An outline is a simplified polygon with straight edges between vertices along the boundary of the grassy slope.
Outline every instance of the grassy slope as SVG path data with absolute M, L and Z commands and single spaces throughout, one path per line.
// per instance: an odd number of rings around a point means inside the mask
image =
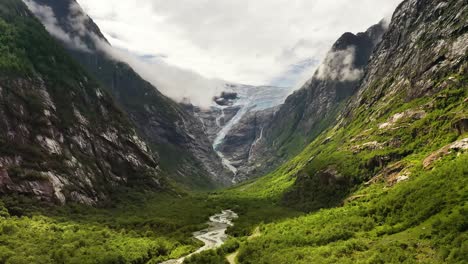
M 264 226 L 261 227 L 262 236 L 246 244 L 242 247 L 239 259 L 241 263 L 420 263 L 461 263 L 468 258 L 468 222 L 468 196 L 468 153 L 457 157 L 453 154 L 437 164 L 435 170 L 415 173 L 409 181 L 389 189 L 384 182 L 356 190 L 355 195 L 362 195 L 362 198 L 351 202 L 342 207 L 326 209 L 304 216 Z
M 392 102 L 376 105 L 374 109 L 359 109 L 360 114 L 348 125 L 331 129 L 317 138 L 311 145 L 298 156 L 275 172 L 255 182 L 247 183 L 227 192 L 238 196 L 261 197 L 307 211 L 315 211 L 320 208 L 332 207 L 308 215 L 263 226 L 261 237 L 241 246 L 240 263 L 402 263 L 424 262 L 428 263 L 447 262 L 457 263 L 467 259 L 468 250 L 467 237 L 467 196 L 468 154 L 454 154 L 437 163 L 432 170 L 422 168 L 423 160 L 432 153 L 458 139 L 467 138 L 466 133 L 460 135 L 453 127 L 454 122 L 468 115 L 467 101 L 468 93 L 466 77 L 452 74 L 439 82 L 449 84 L 446 89 L 435 95 L 404 102 L 396 96 Z M 384 177 L 367 187 L 360 184 L 379 174 L 384 168 L 401 163 L 404 170 L 410 174 L 410 180 L 392 187 Z M 407 110 L 424 110 L 427 114 L 421 119 L 402 118 L 394 125 L 395 129 L 379 129 L 379 124 L 383 123 L 396 113 L 401 113 Z M 345 184 L 324 184 L 317 180 L 316 174 L 328 168 L 337 169 L 344 179 Z M 389 144 L 380 149 L 364 149 L 356 153 L 352 151 L 353 147 L 374 141 L 381 143 L 398 141 L 398 144 Z M 386 114 L 370 122 L 366 117 L 376 108 Z M 361 198 L 343 207 L 339 206 L 347 196 Z M 294 179 L 298 174 L 302 181 Z
M 297 208 L 308 211 L 323 207 L 336 205 L 353 192 L 355 185 L 367 180 L 389 165 L 401 160 L 407 169 L 418 167 L 429 154 L 458 139 L 466 137 L 466 135 L 459 135 L 453 127 L 454 122 L 468 116 L 468 109 L 465 100 L 468 96 L 468 78 L 457 75 L 453 75 L 442 79 L 441 83 L 448 79 L 455 80 L 445 89 L 437 94 L 407 102 L 395 96 L 394 101 L 375 106 L 376 109 L 363 110 L 359 109 L 360 113 L 347 125 L 330 128 L 318 137 L 300 154 L 274 172 L 260 179 L 246 183 L 226 191 L 230 195 L 242 197 L 259 197 L 278 202 L 282 201 Z M 304 178 L 311 178 L 316 173 L 330 167 L 336 168 L 350 183 L 349 188 L 342 193 L 337 193 L 334 202 L 329 203 L 313 197 L 301 197 L 303 202 L 296 197 L 289 195 L 284 196 L 284 193 L 293 193 L 302 187 L 297 185 L 296 176 L 303 173 Z M 386 122 L 395 114 L 404 112 L 408 110 L 424 110 L 426 114 L 422 119 L 414 120 L 409 118 L 400 120 L 390 129 L 379 129 L 379 124 Z M 376 149 L 364 149 L 354 154 L 353 148 L 373 141 L 384 144 L 382 148 Z M 371 121 L 367 120 L 370 112 L 377 110 L 386 113 L 376 120 Z M 380 158 L 389 158 L 380 164 L 373 163 Z M 310 206 L 313 202 L 317 202 L 316 207 Z

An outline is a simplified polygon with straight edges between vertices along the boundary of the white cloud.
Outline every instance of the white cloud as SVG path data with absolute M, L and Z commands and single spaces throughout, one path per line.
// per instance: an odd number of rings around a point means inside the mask
M 44 5 L 40 5 L 31 0 L 24 0 L 28 7 L 45 26 L 49 33 L 64 42 L 72 48 L 82 49 L 88 51 L 86 45 L 81 41 L 80 37 L 90 36 L 97 49 L 101 50 L 117 61 L 126 62 L 143 78 L 155 86 L 164 94 L 180 102 L 185 101 L 203 107 L 209 107 L 212 103 L 212 98 L 220 94 L 224 87 L 224 81 L 205 78 L 194 72 L 169 65 L 158 57 L 141 58 L 134 54 L 127 51 L 114 47 L 88 30 L 87 25 L 89 18 L 77 3 L 71 2 L 70 8 L 71 12 L 66 21 L 68 26 L 71 26 L 77 36 L 73 37 L 62 29 L 51 7 Z
M 68 34 L 61 28 L 53 11 L 50 7 L 37 4 L 32 0 L 22 0 L 27 5 L 29 10 L 41 21 L 49 33 L 60 40 L 66 43 L 72 47 L 84 51 L 89 51 L 87 46 L 77 37 L 73 37 Z
M 355 53 L 355 47 L 350 47 L 345 50 L 333 51 L 329 52 L 321 65 L 319 66 L 315 77 L 322 80 L 335 80 L 343 82 L 348 81 L 355 81 L 360 79 L 363 75 L 363 71 L 354 67 Z
M 210 78 L 224 79 L 235 82 L 254 84 L 265 84 L 289 74 L 291 65 L 310 59 L 321 60 L 336 39 L 346 31 L 354 32 L 363 31 L 392 12 L 400 0 L 313 0 L 191 0 L 141 0 L 137 1 L 121 0 L 78 0 L 100 27 L 113 45 L 139 55 L 164 55 L 167 63 L 191 70 Z M 312 65 L 305 70 L 310 77 L 316 65 Z
M 169 65 L 163 61 L 156 59 L 148 59 L 144 60 L 127 51 L 114 48 L 104 41 L 100 41 L 96 39 L 97 48 L 103 51 L 117 61 L 123 61 L 127 63 L 143 78 L 155 86 L 164 94 L 179 102 L 189 102 L 195 105 L 206 108 L 210 107 L 213 103 L 212 99 L 223 91 L 224 86 L 224 82 L 220 80 L 210 79 L 205 78 L 194 72 Z
M 85 11 L 93 17 L 113 47 L 102 41 L 98 41 L 97 46 L 115 59 L 127 62 L 145 79 L 154 85 L 166 95 L 178 101 L 187 101 L 200 106 L 209 106 L 214 96 L 219 94 L 223 87 L 224 80 L 240 83 L 290 86 L 296 89 L 309 79 L 334 41 L 345 31 L 363 31 L 383 17 L 389 15 L 400 0 L 375 1 L 371 0 L 336 0 L 332 3 L 325 0 L 308 1 L 304 0 L 258 0 L 254 1 L 240 0 L 236 1 L 226 0 L 180 0 L 176 1 L 148 0 L 133 1 L 123 0 L 79 0 Z M 38 5 L 31 0 L 23 0 L 54 36 L 77 49 L 87 50 L 86 46 L 79 38 L 87 34 L 86 25 L 89 19 L 77 4 L 72 1 L 71 12 L 67 22 L 75 30 L 73 38 L 60 27 L 50 7 Z M 361 72 L 350 67 L 354 58 L 351 50 L 337 54 L 328 55 L 318 72 L 320 78 L 337 78 L 343 80 L 350 80 L 358 78 Z M 339 63 L 344 67 L 338 72 L 326 66 L 332 63 Z

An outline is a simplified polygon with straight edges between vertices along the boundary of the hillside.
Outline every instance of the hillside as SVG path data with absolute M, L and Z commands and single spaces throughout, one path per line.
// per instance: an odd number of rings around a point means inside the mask
M 336 122 L 322 133 L 298 156 L 268 176 L 229 191 L 230 195 L 241 197 L 261 197 L 313 213 L 303 217 L 284 221 L 262 227 L 263 236 L 245 244 L 238 257 L 239 263 L 446 263 L 462 263 L 467 257 L 466 245 L 467 179 L 468 172 L 467 161 L 468 71 L 468 32 L 468 9 L 463 0 L 440 3 L 436 1 L 406 1 L 397 8 L 387 32 L 372 57 L 356 94 L 350 98 Z
M 260 139 L 260 133 L 251 141 L 252 151 L 246 155 L 243 161 L 243 167 L 240 172 L 246 178 L 251 178 L 271 171 L 301 152 L 304 148 L 329 126 L 335 123 L 337 117 L 349 98 L 356 92 L 364 70 L 375 47 L 380 41 L 387 25 L 383 21 L 371 27 L 367 31 L 356 34 L 346 32 L 335 42 L 322 63 L 310 80 L 286 99 L 284 103 L 277 109 L 270 109 L 259 111 L 256 115 L 260 116 L 273 114 L 271 117 L 259 124 L 262 131 Z M 234 127 L 233 132 L 242 128 L 242 123 L 250 122 L 244 119 L 238 127 Z
M 53 202 L 63 203 L 70 201 L 92 204 L 108 199 L 110 194 L 120 186 L 136 186 L 153 189 L 163 188 L 164 182 L 159 170 L 157 158 L 137 135 L 128 118 L 115 104 L 112 98 L 103 90 L 101 86 L 67 55 L 64 49 L 50 37 L 43 27 L 20 1 L 10 0 L 0 2 L 0 25 L 2 34 L 0 40 L 0 88 L 0 188 L 2 193 L 18 193 L 37 196 L 41 199 Z

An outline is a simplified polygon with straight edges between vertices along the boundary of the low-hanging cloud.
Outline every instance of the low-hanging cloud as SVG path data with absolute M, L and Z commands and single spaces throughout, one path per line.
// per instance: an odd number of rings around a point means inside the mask
M 355 56 L 355 47 L 350 47 L 345 50 L 332 51 L 328 53 L 326 57 L 322 63 L 319 67 L 314 77 L 321 80 L 329 80 L 345 82 L 348 81 L 356 81 L 360 79 L 363 74 L 363 70 L 359 69 L 354 66 Z
M 63 29 L 59 24 L 57 19 L 51 7 L 43 5 L 38 4 L 32 0 L 22 0 L 27 6 L 30 11 L 42 22 L 44 26 L 50 34 L 63 42 L 73 48 L 83 51 L 89 51 L 87 45 L 78 37 L 74 37 L 70 35 L 66 32 Z
M 169 65 L 158 57 L 142 58 L 125 50 L 119 49 L 112 46 L 106 41 L 87 29 L 87 24 L 90 19 L 76 2 L 71 1 L 70 14 L 67 19 L 68 26 L 74 31 L 73 35 L 66 32 L 60 25 L 51 7 L 38 4 L 32 0 L 24 0 L 30 10 L 44 25 L 50 34 L 74 49 L 85 51 L 89 51 L 89 49 L 81 38 L 86 36 L 91 38 L 94 42 L 96 48 L 107 55 L 114 60 L 124 62 L 131 66 L 139 75 L 158 89 L 167 96 L 179 102 L 183 102 L 190 103 L 205 108 L 210 107 L 213 103 L 212 98 L 220 94 L 224 88 L 225 82 L 219 80 L 207 79 L 192 71 L 183 69 Z
M 111 43 L 119 48 L 141 55 L 165 55 L 165 61 L 169 64 L 196 72 L 207 77 L 255 85 L 276 84 L 275 80 L 282 80 L 278 84 L 292 86 L 299 80 L 311 78 L 317 65 L 303 68 L 304 74 L 296 74 L 296 78 L 290 78 L 290 67 L 306 60 L 322 60 L 333 43 L 345 32 L 361 32 L 387 15 L 391 13 L 401 0 L 296 0 L 292 1 L 288 0 L 179 0 L 175 1 L 159 0 L 77 0 L 97 23 Z
M 352 67 L 352 50 L 324 57 L 326 51 L 342 32 L 353 30 L 361 31 L 391 11 L 402 0 L 388 0 L 377 4 L 372 0 L 361 0 L 357 2 L 345 0 L 338 0 L 334 3 L 324 0 L 313 1 L 299 0 L 292 5 L 289 1 L 279 0 L 237 1 L 223 0 L 215 1 L 207 0 L 197 1 L 181 0 L 184 4 L 169 1 L 143 0 L 136 2 L 125 0 L 78 0 L 95 19 L 112 45 L 94 35 L 96 47 L 116 60 L 128 63 L 138 73 L 164 94 L 180 102 L 190 102 L 195 105 L 206 107 L 211 106 L 213 97 L 224 90 L 225 79 L 240 83 L 282 85 L 298 88 L 315 73 L 319 61 L 326 57 L 325 62 L 318 71 L 320 78 L 333 78 L 343 80 L 356 80 L 362 72 Z M 67 30 L 73 30 L 72 34 L 60 27 L 51 7 L 36 5 L 33 0 L 23 0 L 43 23 L 51 34 L 73 48 L 87 51 L 88 47 L 81 41 L 82 37 L 88 34 L 89 18 L 77 3 L 72 1 Z M 358 14 L 355 19 L 332 15 L 344 8 L 355 10 Z M 330 65 L 335 62 L 341 65 L 341 69 L 337 72 Z M 264 6 L 280 11 L 274 14 L 270 11 Z M 374 11 L 376 6 L 380 7 L 379 12 Z M 320 17 L 325 12 L 327 17 Z
M 225 82 L 221 80 L 209 79 L 205 78 L 194 72 L 169 65 L 163 61 L 156 58 L 149 60 L 144 60 L 127 51 L 115 48 L 111 46 L 107 43 L 101 40 L 96 40 L 96 47 L 107 54 L 116 61 L 123 61 L 130 65 L 140 76 L 153 85 L 161 92 L 165 95 L 179 102 L 189 103 L 204 108 L 208 108 L 213 105 L 213 98 L 221 93 L 225 87 Z

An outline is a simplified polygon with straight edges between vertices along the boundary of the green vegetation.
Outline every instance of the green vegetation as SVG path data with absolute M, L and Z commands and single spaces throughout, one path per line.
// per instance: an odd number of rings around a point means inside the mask
M 200 247 L 200 242 L 191 238 L 191 233 L 205 227 L 204 223 L 209 215 L 219 211 L 220 207 L 209 207 L 205 198 L 189 197 L 176 198 L 169 196 L 149 194 L 134 194 L 126 197 L 125 202 L 121 202 L 113 208 L 100 209 L 87 207 L 79 205 L 70 205 L 62 208 L 52 207 L 19 197 L 5 197 L 0 210 L 0 263 L 149 263 L 158 263 L 164 260 L 181 257 Z
M 218 249 L 205 251 L 199 254 L 194 255 L 188 258 L 184 262 L 184 264 L 195 264 L 199 263 L 210 264 L 218 264 L 229 263 L 226 259 L 226 255 L 235 252 L 239 247 L 239 241 L 232 238 L 228 240 L 220 247 Z
M 229 233 L 241 237 L 249 235 L 260 222 L 269 223 L 278 219 L 284 219 L 300 215 L 299 213 L 261 200 L 239 200 L 219 194 L 204 194 L 181 197 L 160 194 L 127 192 L 123 190 L 119 197 L 115 197 L 112 203 L 103 208 L 95 208 L 79 205 L 69 205 L 62 207 L 52 207 L 21 196 L 4 197 L 0 207 L 0 246 L 0 263 L 154 263 L 183 256 L 199 248 L 203 244 L 192 237 L 192 232 L 204 229 L 209 216 L 231 207 L 242 216 L 233 227 L 229 229 Z M 225 254 L 235 251 L 240 244 L 233 238 L 221 248 L 192 258 L 189 263 L 208 263 L 201 260 L 208 258 L 224 258 Z
M 309 215 L 268 225 L 262 226 L 262 235 L 254 240 L 247 242 L 241 249 L 239 257 L 240 263 L 417 263 L 463 263 L 468 257 L 468 195 L 468 153 L 458 157 L 454 154 L 439 163 L 437 168 L 431 171 L 419 171 L 407 182 L 399 184 L 392 188 L 388 188 L 382 183 L 358 190 L 355 195 L 362 195 L 361 199 L 350 202 L 343 207 L 321 210 Z

